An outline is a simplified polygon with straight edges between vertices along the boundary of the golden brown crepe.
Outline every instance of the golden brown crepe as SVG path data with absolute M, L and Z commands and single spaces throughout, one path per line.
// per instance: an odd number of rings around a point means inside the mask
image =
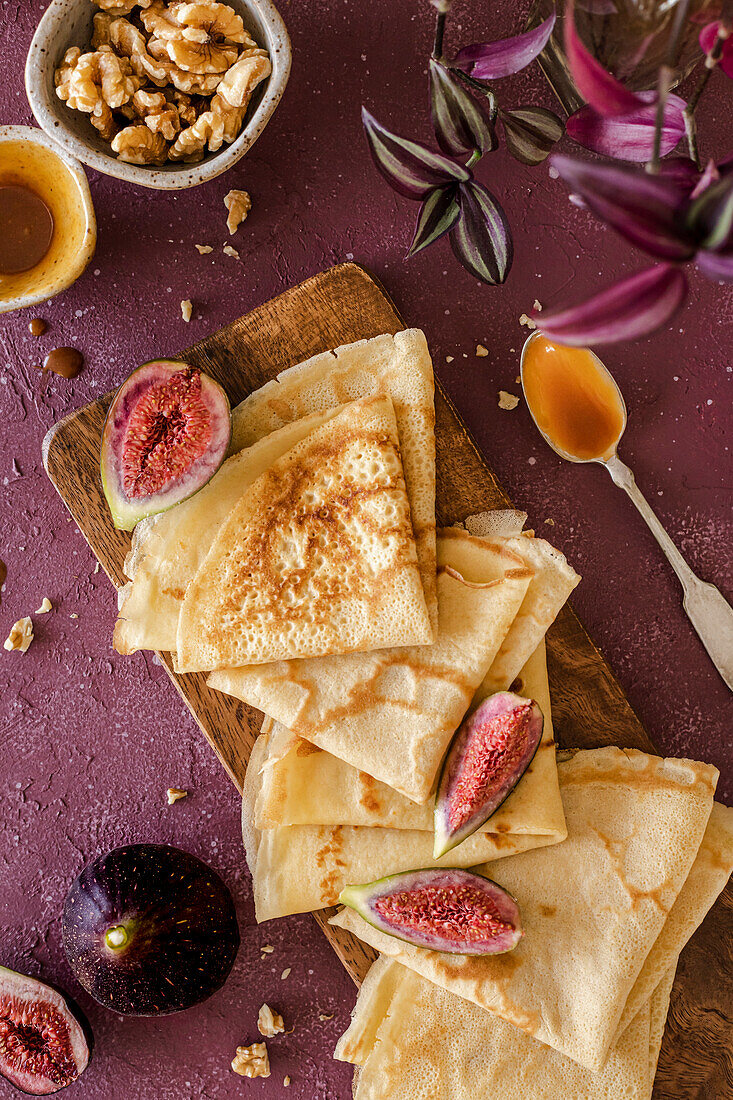
M 562 843 L 536 852 L 525 852 L 482 869 L 518 899 L 526 935 L 511 954 L 478 958 L 444 955 L 415 948 L 377 931 L 350 910 L 341 911 L 333 921 L 445 989 L 464 997 L 595 1072 L 602 1068 L 637 980 L 648 996 L 651 990 L 641 974 L 649 957 L 653 986 L 678 955 L 702 907 L 707 910 L 723 888 L 733 865 L 732 812 L 716 806 L 712 827 L 707 832 L 718 773 L 712 766 L 681 760 L 664 760 L 632 750 L 606 748 L 582 751 L 558 766 L 569 837 Z M 697 890 L 698 906 L 694 919 L 685 919 L 692 905 L 683 888 L 697 858 L 708 863 Z M 651 952 L 669 918 L 675 931 L 657 959 Z M 708 845 L 715 853 L 713 860 L 706 855 Z M 706 848 L 698 855 L 704 836 Z
M 388 396 L 380 395 L 351 403 L 282 456 L 247 489 L 219 529 L 210 550 L 186 590 L 177 627 L 177 669 L 183 673 L 296 658 L 374 650 L 378 648 L 431 644 L 433 637 L 418 568 L 393 406 Z
M 407 330 L 394 336 L 385 335 L 319 355 L 286 371 L 241 403 L 233 412 L 233 453 L 208 485 L 184 503 L 136 525 L 124 571 L 131 581 L 120 591 L 120 615 L 115 629 L 114 644 L 119 653 L 132 653 L 140 649 L 175 650 L 181 604 L 188 585 L 211 546 L 217 531 L 241 496 L 245 488 L 304 437 L 334 415 L 349 401 L 385 391 L 393 400 L 421 577 L 433 629 L 438 625 L 435 571 L 435 477 L 434 388 L 432 364 L 423 333 L 417 330 Z
M 420 803 L 429 797 L 441 759 L 480 682 L 466 676 L 454 660 L 470 650 L 476 653 L 480 640 L 465 607 L 471 597 L 465 583 L 483 584 L 504 577 L 502 588 L 486 598 L 497 602 L 483 640 L 485 652 L 491 652 L 489 665 L 481 677 L 493 682 L 503 678 L 500 688 L 507 689 L 544 638 L 546 631 L 579 578 L 560 554 L 542 541 L 523 537 L 483 540 L 457 528 L 440 530 L 438 544 L 440 622 L 435 646 L 401 653 L 364 654 L 353 657 L 279 663 L 254 667 L 222 670 L 211 675 L 207 683 L 265 712 L 288 729 Z M 520 583 L 518 570 L 532 576 L 517 609 L 513 587 Z M 517 614 L 521 615 L 521 630 L 514 629 Z M 460 584 L 451 575 L 451 570 L 465 579 Z M 510 564 L 515 575 L 509 586 Z
M 268 734 L 266 758 L 260 767 L 255 799 L 253 823 L 257 829 L 303 825 L 340 825 L 373 826 L 382 829 L 433 831 L 433 801 L 417 804 L 395 790 L 291 733 L 279 724 L 266 720 L 262 732 Z M 500 855 L 511 855 L 512 848 L 507 842 L 518 835 L 537 836 L 537 843 L 556 843 L 567 835 L 559 788 L 544 646 L 543 642 L 521 671 L 516 689 L 537 702 L 544 716 L 542 741 L 534 758 L 515 789 L 480 831 L 496 835 Z
M 348 402 L 383 392 L 390 396 L 394 405 L 418 559 L 426 600 L 433 628 L 437 627 L 437 600 L 435 584 L 435 423 L 433 366 L 425 337 L 420 330 L 408 329 L 393 335 L 385 334 L 327 351 L 282 372 L 274 379 L 253 393 L 233 410 L 232 451 L 250 446 L 267 434 L 313 413 L 322 413 Z
M 561 1055 L 502 1020 L 430 982 L 396 962 L 382 956 L 371 968 L 360 990 L 350 1027 L 337 1044 L 335 1058 L 355 1064 L 354 1100 L 582 1100 L 650 1100 L 674 971 L 672 966 L 609 1053 L 605 1066 L 597 1074 Z

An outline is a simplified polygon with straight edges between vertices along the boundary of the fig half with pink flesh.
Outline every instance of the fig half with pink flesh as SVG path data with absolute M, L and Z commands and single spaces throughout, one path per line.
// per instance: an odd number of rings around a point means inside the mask
M 102 484 L 115 527 L 129 531 L 144 517 L 164 511 L 186 499 L 203 487 L 216 472 L 225 458 L 231 437 L 231 411 L 227 395 L 216 381 L 196 368 L 178 361 L 156 360 L 142 365 L 129 376 L 116 393 L 108 412 L 102 436 L 100 464 Z
M 55 1093 L 76 1081 L 88 1064 L 90 1053 L 84 1030 L 61 993 L 36 979 L 0 966 L 0 1075 L 26 1094 L 41 1096 Z
M 484 825 L 511 793 L 529 766 L 541 741 L 544 722 L 542 713 L 537 703 L 509 692 L 501 692 L 486 698 L 458 729 L 448 750 L 439 779 L 434 816 L 434 858 L 440 858 Z
M 419 947 L 452 954 L 481 955 L 504 953 L 515 948 L 523 934 L 519 909 L 515 899 L 492 880 L 470 871 L 452 868 L 405 871 L 365 885 L 349 885 L 341 893 L 339 901 L 358 912 L 366 921 L 383 932 Z

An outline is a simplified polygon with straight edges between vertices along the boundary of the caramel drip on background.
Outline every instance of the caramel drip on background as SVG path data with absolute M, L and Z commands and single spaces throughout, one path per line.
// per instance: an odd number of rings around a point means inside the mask
M 40 318 L 34 318 L 29 323 L 29 330 L 32 335 L 37 336 L 43 335 L 47 329 L 47 322 Z
M 69 347 L 63 347 L 52 350 L 46 357 L 42 368 L 44 372 L 52 372 L 67 379 L 74 379 L 79 373 L 83 364 L 83 354 L 76 349 Z

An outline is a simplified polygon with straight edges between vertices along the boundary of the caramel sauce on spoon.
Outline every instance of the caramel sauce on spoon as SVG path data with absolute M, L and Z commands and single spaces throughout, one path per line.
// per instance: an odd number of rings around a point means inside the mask
M 529 409 L 539 429 L 554 448 L 570 458 L 578 461 L 607 460 L 615 451 L 626 422 L 625 406 L 612 377 L 591 351 L 553 343 L 540 333 L 528 340 L 522 363 L 522 384 Z

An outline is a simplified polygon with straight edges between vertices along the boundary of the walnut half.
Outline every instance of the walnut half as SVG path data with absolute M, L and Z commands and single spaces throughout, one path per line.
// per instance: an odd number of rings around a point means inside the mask
M 252 1078 L 257 1077 L 270 1077 L 269 1057 L 265 1043 L 255 1043 L 248 1046 L 241 1046 L 237 1047 L 236 1053 L 231 1065 L 234 1072 L 241 1076 Z

